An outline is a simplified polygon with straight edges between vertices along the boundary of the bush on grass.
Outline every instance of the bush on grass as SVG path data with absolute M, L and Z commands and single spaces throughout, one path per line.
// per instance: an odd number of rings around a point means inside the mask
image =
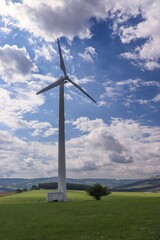
M 97 200 L 101 200 L 101 197 L 104 196 L 109 195 L 111 193 L 108 188 L 107 186 L 101 186 L 103 185 L 96 183 L 98 184 L 93 184 L 95 185 L 91 186 L 87 189 L 87 193 L 91 196 L 92 196 Z

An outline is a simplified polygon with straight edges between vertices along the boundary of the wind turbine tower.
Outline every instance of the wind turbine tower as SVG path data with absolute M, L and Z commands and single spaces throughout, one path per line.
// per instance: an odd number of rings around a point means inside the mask
M 48 86 L 44 88 L 35 94 L 40 94 L 53 88 L 58 86 L 60 87 L 59 96 L 59 133 L 58 152 L 58 193 L 48 193 L 48 201 L 65 201 L 67 200 L 66 189 L 66 169 L 65 150 L 65 126 L 64 107 L 64 84 L 68 82 L 72 84 L 82 92 L 89 98 L 94 102 L 96 103 L 96 101 L 83 89 L 77 84 L 73 81 L 71 80 L 67 74 L 66 69 L 64 62 L 60 45 L 58 38 L 57 40 L 59 53 L 60 63 L 60 67 L 64 74 L 64 76 L 59 78 L 59 79 Z

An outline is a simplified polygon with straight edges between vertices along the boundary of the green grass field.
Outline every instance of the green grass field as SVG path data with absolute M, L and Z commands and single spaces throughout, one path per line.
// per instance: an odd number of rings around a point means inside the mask
M 82 191 L 68 191 L 68 201 L 64 203 L 48 203 L 45 201 L 47 191 L 43 191 L 32 191 L 4 197 L 0 197 L 0 240 L 82 240 L 86 239 L 91 240 L 160 240 L 160 194 L 156 193 L 113 193 L 109 196 L 103 197 L 101 201 L 96 201 Z

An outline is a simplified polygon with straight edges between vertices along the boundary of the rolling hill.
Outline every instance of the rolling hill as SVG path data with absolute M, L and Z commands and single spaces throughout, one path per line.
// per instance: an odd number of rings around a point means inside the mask
M 136 182 L 121 186 L 114 188 L 113 187 L 113 191 L 118 191 L 123 192 L 121 191 L 128 192 L 160 192 L 160 175 L 158 176 L 152 177 L 148 179 L 139 181 L 136 181 Z
M 44 183 L 57 182 L 59 178 L 55 177 L 50 177 L 52 178 L 39 178 L 31 179 L 13 178 L 0 178 L 0 192 L 3 192 L 14 191 L 18 188 L 22 189 L 23 188 L 30 189 L 33 185 L 37 185 L 40 183 Z M 119 186 L 124 186 L 122 185 L 130 184 L 136 181 L 136 179 L 95 179 L 89 178 L 81 179 L 77 179 L 67 178 L 67 183 L 80 184 L 91 185 L 96 183 L 100 183 L 101 184 L 106 185 L 110 188 L 115 188 Z
M 160 175 L 158 176 L 152 177 L 148 179 L 119 179 L 92 179 L 94 178 L 77 179 L 67 178 L 67 183 L 79 184 L 90 185 L 97 183 L 108 186 L 111 190 L 111 191 L 130 192 L 146 192 L 144 191 L 151 192 L 160 191 Z M 34 185 L 36 185 L 36 186 L 40 183 L 46 183 L 57 182 L 59 178 L 55 177 L 50 177 L 52 178 L 38 178 L 32 179 L 12 178 L 0 178 L 0 192 L 5 192 L 14 191 L 19 188 L 22 189 L 24 188 L 29 189 Z

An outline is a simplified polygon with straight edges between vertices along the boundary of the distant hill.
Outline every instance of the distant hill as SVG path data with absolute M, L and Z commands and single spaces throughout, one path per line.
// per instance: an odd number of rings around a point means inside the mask
M 117 188 L 113 188 L 113 191 L 117 191 L 132 192 L 160 192 L 160 176 L 156 176 L 145 180 L 137 181 L 133 183 L 128 184 L 116 187 Z
M 87 185 L 91 185 L 97 183 L 108 186 L 111 190 L 111 191 L 138 192 L 143 192 L 148 191 L 146 192 L 152 191 L 150 192 L 156 191 L 160 191 L 160 176 L 156 176 L 148 179 L 119 179 L 92 179 L 94 178 L 77 179 L 67 178 L 67 183 L 71 184 Z M 29 189 L 34 185 L 38 186 L 38 184 L 58 182 L 58 178 L 56 177 L 53 177 L 49 178 L 38 178 L 32 179 L 12 178 L 0 178 L 0 192 L 7 192 L 14 191 L 17 189 L 22 189 L 24 188 Z
M 148 179 L 143 180 L 137 179 L 92 179 L 94 178 L 77 179 L 67 178 L 67 183 L 69 184 L 90 185 L 97 183 L 108 186 L 111 190 L 111 191 L 130 192 L 160 192 L 160 175 L 158 176 L 152 177 Z M 38 184 L 42 183 L 49 183 L 53 182 L 57 183 L 58 179 L 57 177 L 52 177 L 50 178 L 38 178 L 32 179 L 12 178 L 0 178 L 0 192 L 11 192 L 16 190 L 17 189 L 25 189 L 23 188 L 29 189 L 34 185 L 38 186 Z
M 57 182 L 59 178 L 55 177 L 50 177 L 52 178 L 39 178 L 31 179 L 13 178 L 0 178 L 0 192 L 5 192 L 14 191 L 18 188 L 22 189 L 23 188 L 30 189 L 33 185 L 37 185 L 36 186 L 40 183 L 44 183 Z M 89 178 L 81 179 L 77 179 L 67 178 L 67 183 L 82 184 L 87 185 L 91 185 L 96 183 L 100 183 L 101 184 L 106 185 L 110 188 L 115 188 L 119 186 L 124 186 L 122 185 L 130 184 L 138 180 L 134 179 L 95 179 Z

